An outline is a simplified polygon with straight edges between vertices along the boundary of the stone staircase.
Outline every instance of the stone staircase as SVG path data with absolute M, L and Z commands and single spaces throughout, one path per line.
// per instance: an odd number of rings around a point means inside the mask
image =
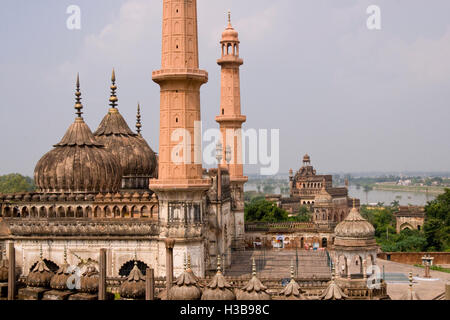
M 293 263 L 296 277 L 301 278 L 325 277 L 331 274 L 326 252 L 317 252 L 301 250 L 264 250 L 236 251 L 232 253 L 232 264 L 225 272 L 226 276 L 235 277 L 251 275 L 252 269 L 252 260 L 255 259 L 256 268 L 258 277 L 265 278 L 274 278 L 281 279 L 290 277 L 291 267 Z

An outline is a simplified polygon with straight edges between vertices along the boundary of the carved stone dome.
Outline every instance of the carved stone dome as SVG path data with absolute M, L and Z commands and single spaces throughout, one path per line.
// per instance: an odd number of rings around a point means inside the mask
M 115 85 L 115 76 L 113 72 L 113 85 L 111 86 L 112 92 L 110 100 L 111 107 L 94 134 L 99 142 L 105 145 L 108 150 L 119 160 L 122 171 L 122 176 L 121 189 L 148 189 L 149 183 L 149 179 L 156 177 L 157 158 L 154 152 L 142 136 L 133 132 L 128 125 L 116 107 L 118 99 L 115 95 L 116 86 Z
M 231 12 L 228 12 L 228 25 L 224 32 L 222 34 L 222 42 L 239 42 L 239 35 L 237 31 L 232 27 L 231 22 Z
M 191 300 L 200 300 L 202 295 L 202 291 L 198 282 L 198 279 L 189 267 L 180 275 L 171 288 L 168 293 L 168 300 L 182 301 Z
M 106 149 L 102 144 L 97 141 L 89 128 L 81 116 L 81 112 L 82 106 L 80 100 L 79 82 L 77 79 L 77 90 L 76 94 L 77 100 L 75 107 L 78 111 L 78 116 L 75 121 L 69 128 L 60 142 L 53 147 L 55 148 L 42 157 L 37 164 L 34 173 L 35 183 L 40 192 L 51 193 L 87 193 L 110 192 L 118 191 L 120 186 L 121 176 L 121 167 L 118 161 L 113 154 Z
M 236 299 L 232 286 L 227 282 L 221 271 L 220 258 L 218 258 L 218 269 L 216 274 L 210 283 L 206 287 L 202 295 L 202 300 L 223 301 L 228 301 Z
M 145 277 L 139 269 L 135 260 L 135 264 L 129 275 L 125 281 L 121 284 L 120 289 L 120 293 L 121 297 L 132 299 L 140 299 L 145 297 L 146 288 L 145 287 Z
M 361 216 L 358 209 L 354 207 L 344 221 L 343 221 L 336 226 L 335 231 L 336 238 L 335 239 L 335 246 L 345 246 L 349 247 L 354 246 L 361 246 L 376 245 L 375 236 L 375 230 L 372 224 L 365 219 Z
M 318 193 L 315 197 L 315 204 L 328 204 L 332 202 L 333 200 L 333 198 L 327 190 L 323 187 L 319 194 Z
M 50 286 L 50 282 L 54 274 L 47 266 L 41 256 L 41 258 L 39 261 L 30 273 L 27 278 L 27 285 L 31 287 L 42 287 L 46 288 Z

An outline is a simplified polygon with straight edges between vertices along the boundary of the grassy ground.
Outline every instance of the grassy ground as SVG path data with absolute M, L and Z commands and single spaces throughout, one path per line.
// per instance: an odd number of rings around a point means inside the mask
M 431 266 L 430 268 L 431 270 L 443 272 L 450 273 L 450 269 L 449 268 L 445 268 L 438 266 Z M 415 265 L 416 267 L 425 268 L 425 266 L 418 264 Z

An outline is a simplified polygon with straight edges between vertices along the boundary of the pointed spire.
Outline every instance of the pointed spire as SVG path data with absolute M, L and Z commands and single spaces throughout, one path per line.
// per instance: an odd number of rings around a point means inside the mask
M 184 265 L 183 263 L 184 267 L 184 271 L 188 270 L 187 269 L 187 256 L 185 252 L 184 257 Z
M 110 100 L 109 98 L 111 108 L 114 109 L 117 107 L 118 97 L 117 99 L 116 93 L 117 87 L 115 83 L 116 81 L 115 71 L 113 68 L 111 80 L 112 84 L 110 88 L 111 88 L 111 93 Z
M 191 258 L 190 254 L 188 254 L 187 259 L 187 270 L 191 270 Z
M 291 262 L 291 280 L 294 280 L 294 264 L 292 259 Z
M 228 10 L 228 23 L 230 27 L 231 25 L 231 10 Z
M 138 103 L 136 119 L 136 129 L 139 136 L 141 136 L 141 127 L 142 129 L 141 121 L 140 104 Z
M 42 261 L 43 257 L 43 253 L 42 244 L 40 244 L 40 258 Z
M 67 264 L 67 247 L 65 244 L 64 249 L 64 264 Z
M 77 72 L 76 89 L 76 94 L 75 92 L 76 100 L 75 98 L 76 102 L 74 107 L 76 110 L 76 114 L 78 119 L 82 119 L 81 115 L 84 113 L 81 111 L 83 108 L 83 106 L 81 102 L 81 97 L 80 86 L 79 75 Z

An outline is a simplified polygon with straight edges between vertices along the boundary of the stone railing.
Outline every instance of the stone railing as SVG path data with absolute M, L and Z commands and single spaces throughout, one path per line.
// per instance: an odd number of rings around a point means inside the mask
M 271 223 L 251 222 L 245 224 L 245 232 L 285 232 L 306 231 L 310 231 L 314 232 L 319 231 L 333 231 L 337 223 L 323 223 L 319 224 L 310 222 L 289 222 Z

